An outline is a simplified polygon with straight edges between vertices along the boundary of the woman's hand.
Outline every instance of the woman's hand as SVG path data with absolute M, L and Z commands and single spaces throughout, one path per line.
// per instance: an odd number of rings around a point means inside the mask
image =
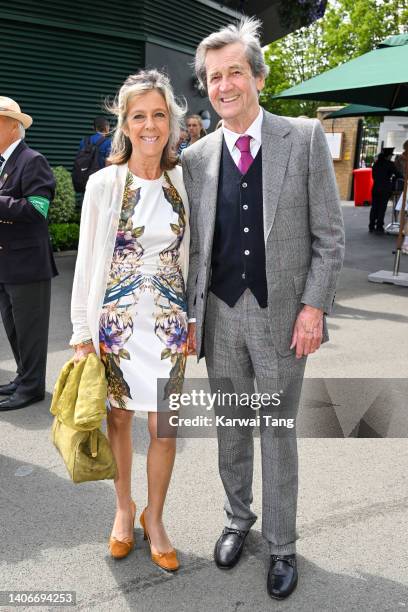
M 76 365 L 89 354 L 92 353 L 96 353 L 95 349 L 94 348 L 93 343 L 88 343 L 90 344 L 80 344 L 76 345 L 74 355 L 74 364 Z
M 187 349 L 187 356 L 196 355 L 196 324 L 192 322 L 193 323 L 188 323 Z

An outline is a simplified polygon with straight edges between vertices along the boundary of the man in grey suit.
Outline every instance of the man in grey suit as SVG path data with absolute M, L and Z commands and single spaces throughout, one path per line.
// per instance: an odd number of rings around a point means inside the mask
M 226 27 L 203 40 L 197 49 L 195 65 L 198 79 L 207 90 L 212 105 L 223 120 L 222 127 L 186 150 L 183 155 L 183 173 L 191 208 L 191 243 L 188 285 L 189 337 L 189 354 L 205 355 L 210 380 L 239 379 L 238 388 L 252 393 L 255 379 L 258 392 L 284 391 L 287 411 L 296 415 L 304 370 L 308 354 L 315 352 L 328 337 L 325 316 L 331 311 L 344 251 L 343 223 L 331 157 L 319 121 L 279 117 L 262 110 L 258 101 L 267 73 L 259 40 L 259 20 L 243 18 L 239 24 Z M 262 459 L 262 532 L 269 544 L 271 557 L 267 585 L 271 598 L 282 599 L 291 594 L 297 583 L 296 553 L 297 450 L 295 430 L 280 432 L 262 421 L 260 427 Z M 226 492 L 225 527 L 215 546 L 214 556 L 217 567 L 225 569 L 233 567 L 239 559 L 249 530 L 257 518 L 251 509 L 252 495 L 253 448 L 252 428 L 247 427 L 221 427 L 217 428 L 220 475 Z

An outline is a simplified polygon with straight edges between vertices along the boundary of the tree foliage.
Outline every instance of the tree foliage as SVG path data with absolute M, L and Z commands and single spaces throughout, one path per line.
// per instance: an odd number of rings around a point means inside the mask
M 408 32 L 408 8 L 406 0 L 333 0 L 326 8 L 325 16 L 308 27 L 299 30 L 269 45 L 265 53 L 265 58 L 270 70 L 261 98 L 261 104 L 270 111 L 279 114 L 291 116 L 305 115 L 315 118 L 317 109 L 325 101 L 293 100 L 273 100 L 272 96 L 284 90 L 376 48 L 377 44 L 388 36 Z

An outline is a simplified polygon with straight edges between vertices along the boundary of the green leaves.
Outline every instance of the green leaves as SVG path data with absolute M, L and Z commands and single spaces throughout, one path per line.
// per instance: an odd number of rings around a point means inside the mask
M 181 231 L 179 225 L 170 223 L 170 225 L 173 232 L 174 233 L 177 235 L 179 235 Z
M 121 359 L 130 360 L 130 356 L 129 352 L 125 349 L 123 349 L 123 348 L 119 350 L 119 356 Z
M 408 19 L 408 9 L 402 0 L 334 0 L 328 3 L 324 17 L 316 21 L 310 26 L 299 30 L 269 45 L 265 53 L 265 59 L 270 69 L 260 101 L 267 110 L 277 114 L 292 116 L 304 115 L 315 118 L 317 109 L 325 101 L 291 100 L 273 100 L 272 96 L 282 91 L 376 48 L 377 44 L 389 35 L 405 32 Z
M 75 194 L 70 173 L 63 166 L 57 166 L 52 169 L 56 182 L 56 190 L 54 200 L 51 202 L 49 210 L 49 223 L 56 224 L 66 224 L 78 221 L 78 214 L 75 205 Z
M 168 359 L 172 354 L 171 349 L 167 348 L 164 348 L 161 354 L 161 360 Z
M 61 251 L 73 249 L 77 249 L 79 237 L 79 225 L 75 223 L 52 223 L 48 227 L 52 245 L 53 251 Z

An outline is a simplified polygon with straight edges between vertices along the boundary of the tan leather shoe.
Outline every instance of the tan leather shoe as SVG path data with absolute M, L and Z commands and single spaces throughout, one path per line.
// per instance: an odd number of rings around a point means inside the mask
M 173 550 L 163 553 L 154 553 L 151 551 L 151 558 L 154 563 L 163 569 L 170 571 L 175 571 L 179 569 L 180 565 L 177 556 L 176 549 L 171 549 Z M 150 549 L 151 549 L 151 541 L 148 532 L 146 528 L 144 515 L 146 508 L 145 508 L 142 513 L 140 517 L 140 523 L 144 531 L 144 539 L 149 541 Z
M 116 559 L 121 559 L 127 557 L 134 547 L 134 537 L 128 537 L 123 540 L 119 540 L 115 537 L 111 536 L 109 540 L 109 549 L 112 557 Z M 136 505 L 133 500 L 131 500 L 132 512 L 132 530 L 135 522 L 136 510 Z

